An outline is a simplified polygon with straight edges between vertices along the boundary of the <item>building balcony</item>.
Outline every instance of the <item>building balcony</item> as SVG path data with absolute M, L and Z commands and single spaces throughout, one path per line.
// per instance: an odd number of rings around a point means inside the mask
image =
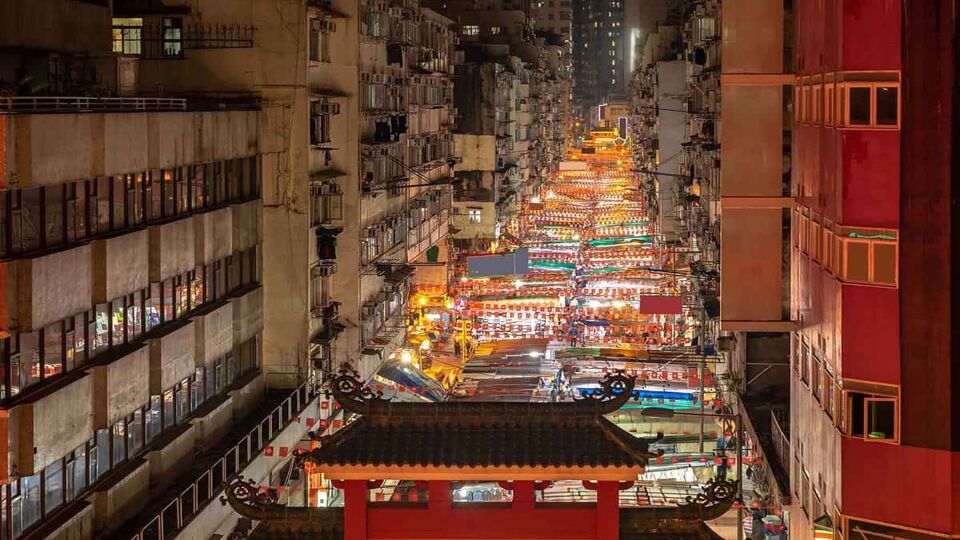
M 187 111 L 187 100 L 182 98 L 120 97 L 47 96 L 17 96 L 15 97 L 0 98 L 0 114 L 80 113 L 99 112 L 142 112 Z
M 115 538 L 134 540 L 150 540 L 172 537 L 179 534 L 186 538 L 208 537 L 217 526 L 229 518 L 230 511 L 215 501 L 228 481 L 238 474 L 250 475 L 256 482 L 263 482 L 271 470 L 287 453 L 277 448 L 292 449 L 307 430 L 307 419 L 320 417 L 315 401 L 304 384 L 292 392 L 272 391 L 256 410 L 242 418 L 224 435 L 193 458 L 190 468 L 171 481 L 168 488 L 155 494 L 150 505 L 115 534 Z

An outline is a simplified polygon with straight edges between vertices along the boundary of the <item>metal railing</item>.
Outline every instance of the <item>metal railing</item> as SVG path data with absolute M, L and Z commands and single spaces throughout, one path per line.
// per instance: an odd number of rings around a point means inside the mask
M 775 412 L 771 410 L 771 437 L 775 451 L 779 458 L 781 464 L 785 470 L 789 471 L 790 463 L 790 442 L 789 438 L 782 429 L 780 420 Z
M 59 113 L 110 112 L 162 111 L 184 111 L 187 107 L 186 99 L 180 98 L 126 97 L 46 96 L 16 96 L 12 97 L 0 97 L 0 114 Z
M 310 400 L 308 387 L 305 383 L 295 390 L 285 399 L 275 407 L 243 438 L 224 452 L 212 465 L 198 475 L 196 479 L 156 510 L 150 513 L 134 535 L 121 538 L 132 540 L 162 540 L 171 538 L 208 504 L 215 500 L 228 481 L 238 474 L 306 407 Z

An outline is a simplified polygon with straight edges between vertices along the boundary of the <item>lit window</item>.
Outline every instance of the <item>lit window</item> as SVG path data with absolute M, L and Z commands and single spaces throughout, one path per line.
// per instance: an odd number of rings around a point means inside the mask
M 462 29 L 462 34 L 466 36 L 479 36 L 480 29 L 478 25 L 464 25 Z
M 482 222 L 482 210 L 479 208 L 468 208 L 468 223 L 479 224 Z
M 113 38 L 113 52 L 126 55 L 140 55 L 142 51 L 141 46 L 142 40 L 143 22 L 142 18 L 114 18 L 112 34 Z
M 498 26 L 491 26 L 490 29 L 490 33 L 493 35 L 499 35 L 502 31 L 502 27 Z

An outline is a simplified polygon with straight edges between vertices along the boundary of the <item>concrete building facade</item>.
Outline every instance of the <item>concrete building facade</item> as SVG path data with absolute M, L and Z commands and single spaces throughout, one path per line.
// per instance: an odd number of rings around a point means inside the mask
M 239 473 L 269 485 L 275 479 L 289 451 L 334 410 L 315 388 L 341 362 L 351 362 L 370 377 L 404 340 L 404 314 L 413 268 L 435 244 L 445 249 L 453 158 L 452 22 L 414 2 L 275 0 L 144 2 L 6 1 L 0 8 L 0 285 L 3 289 L 0 400 L 0 538 L 206 538 L 245 526 L 231 510 L 215 502 L 224 480 Z

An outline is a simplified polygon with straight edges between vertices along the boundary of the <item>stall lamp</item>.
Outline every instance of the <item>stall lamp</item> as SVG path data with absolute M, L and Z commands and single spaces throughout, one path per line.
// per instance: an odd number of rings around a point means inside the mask
M 429 339 L 425 339 L 420 345 L 420 349 L 424 351 L 426 351 L 430 350 L 431 344 L 430 340 Z
M 401 359 L 403 363 L 411 363 L 412 359 L 412 355 L 410 351 L 408 350 L 403 350 L 401 354 Z
M 514 283 L 515 288 L 519 289 L 519 288 L 523 287 L 524 283 L 522 280 L 515 280 Z
M 528 355 L 531 358 L 538 358 L 543 354 L 538 351 L 531 351 L 533 352 L 529 352 Z
M 427 298 L 425 297 L 421 297 L 419 300 L 419 305 L 421 306 L 425 306 L 427 303 Z

